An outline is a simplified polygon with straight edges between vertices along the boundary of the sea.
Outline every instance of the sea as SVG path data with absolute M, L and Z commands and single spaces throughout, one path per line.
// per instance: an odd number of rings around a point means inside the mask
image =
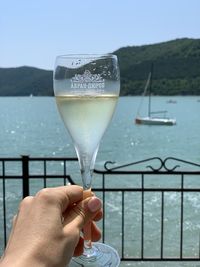
M 128 97 L 120 97 L 112 120 L 100 144 L 99 150 L 96 161 L 95 167 L 102 169 L 105 161 L 113 161 L 117 166 L 154 157 L 159 157 L 163 160 L 168 157 L 173 157 L 200 164 L 200 97 L 196 96 L 158 96 L 152 97 L 152 111 L 165 110 L 168 112 L 166 116 L 171 118 L 175 118 L 177 123 L 173 126 L 153 126 L 135 125 L 134 120 L 138 111 L 142 115 L 146 115 L 148 109 L 147 105 L 148 99 L 144 98 L 141 105 L 141 97 L 126 96 Z M 28 155 L 31 157 L 72 157 L 76 156 L 72 141 L 65 128 L 58 113 L 54 97 L 0 97 L 0 157 L 19 157 L 22 155 Z M 164 266 L 168 267 L 175 266 L 191 266 L 199 267 L 198 263 L 147 263 L 134 262 L 130 263 L 123 263 L 119 266 L 147 266 L 151 267 Z M 15 201 L 19 194 L 9 184 L 8 191 L 10 200 Z M 16 212 L 17 207 L 10 207 L 10 220 Z M 198 211 L 197 199 L 193 197 L 191 200 Z M 2 252 L 4 244 L 0 244 Z M 2 202 L 2 195 L 0 195 L 0 202 Z M 113 232 L 110 235 L 114 235 L 117 233 Z M 116 231 L 114 227 L 111 231 Z M 2 206 L 0 206 L 0 211 L 2 210 Z M 157 200 L 155 198 L 152 203 Z M 117 207 L 115 207 L 117 213 Z

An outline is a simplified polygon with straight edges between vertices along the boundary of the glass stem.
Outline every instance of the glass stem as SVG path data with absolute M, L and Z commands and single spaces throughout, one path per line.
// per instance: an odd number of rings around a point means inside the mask
M 91 190 L 91 185 L 93 170 L 89 170 L 91 169 L 88 167 L 87 168 L 83 169 L 85 170 L 81 169 L 81 173 L 83 185 L 84 190 Z
M 91 234 L 91 221 L 89 222 L 85 225 L 83 229 L 84 237 L 84 248 L 87 250 L 91 248 L 92 247 Z
M 83 229 L 84 239 L 84 251 L 83 255 L 89 258 L 90 257 L 94 257 L 94 252 L 92 248 L 91 233 L 91 224 L 92 222 L 90 221 L 85 225 Z M 91 191 L 91 185 L 92 175 L 93 171 L 90 168 L 90 167 L 85 166 L 83 171 L 83 169 L 82 168 L 81 172 L 83 184 L 84 190 L 89 191 Z

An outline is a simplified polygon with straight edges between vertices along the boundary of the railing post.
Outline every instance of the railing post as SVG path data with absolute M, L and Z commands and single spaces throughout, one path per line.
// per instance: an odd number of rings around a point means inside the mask
M 22 177 L 23 177 L 22 181 L 23 197 L 24 199 L 27 196 L 29 196 L 29 156 L 25 155 L 22 155 Z

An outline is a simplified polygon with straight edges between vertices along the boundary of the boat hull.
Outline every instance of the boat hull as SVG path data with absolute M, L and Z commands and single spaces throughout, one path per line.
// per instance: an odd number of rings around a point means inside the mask
M 176 120 L 175 119 L 161 118 L 154 118 L 148 117 L 140 118 L 142 117 L 138 117 L 135 119 L 135 123 L 141 125 L 161 125 L 172 126 L 176 124 Z

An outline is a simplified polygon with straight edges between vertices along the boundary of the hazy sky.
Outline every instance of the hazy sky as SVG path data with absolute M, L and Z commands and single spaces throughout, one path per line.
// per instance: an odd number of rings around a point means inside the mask
M 53 69 L 54 62 L 56 55 L 74 53 L 103 53 L 112 52 L 121 47 L 127 46 L 148 44 L 160 42 L 183 37 L 200 38 L 200 0 L 0 0 L 0 67 L 12 67 L 25 65 L 38 67 L 48 69 Z

